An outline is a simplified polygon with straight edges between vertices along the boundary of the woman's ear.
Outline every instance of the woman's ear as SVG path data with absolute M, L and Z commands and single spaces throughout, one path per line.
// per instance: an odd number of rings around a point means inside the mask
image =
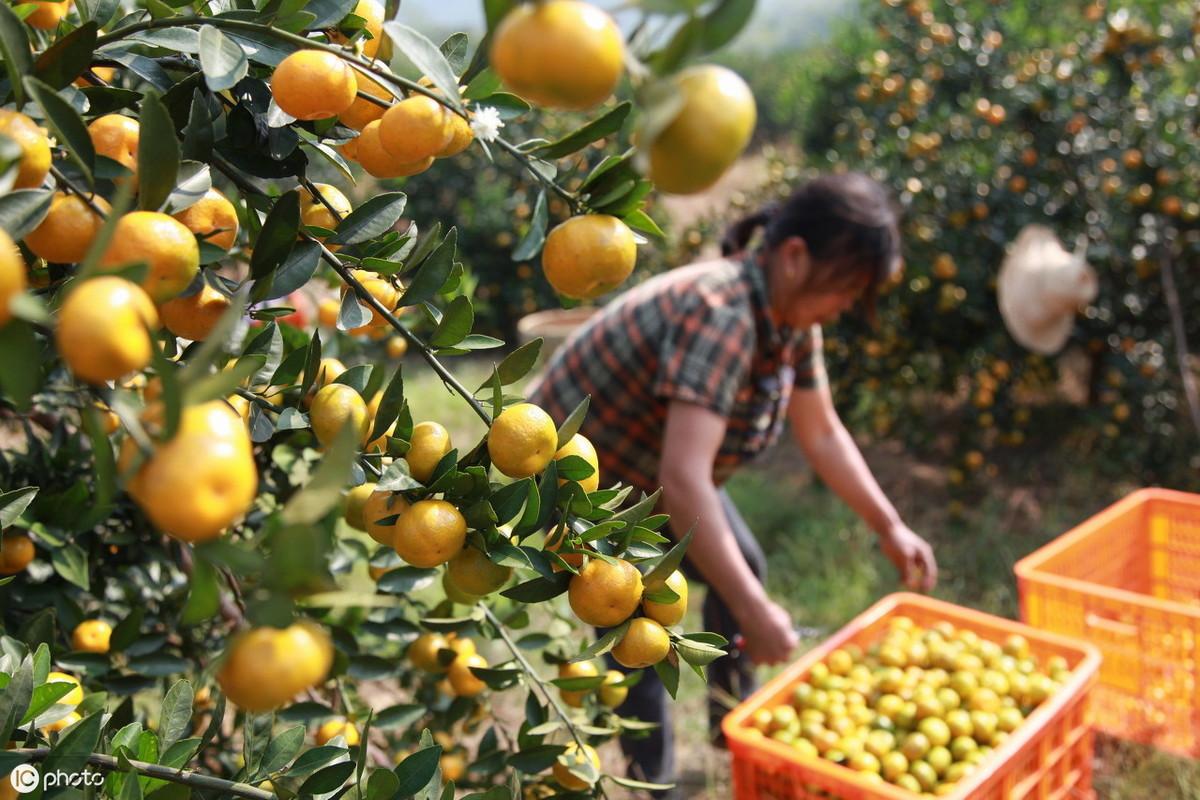
M 811 259 L 809 250 L 804 239 L 798 236 L 791 236 L 780 243 L 777 248 L 777 257 L 781 266 L 788 285 L 795 287 L 803 286 L 809 280 L 811 269 Z

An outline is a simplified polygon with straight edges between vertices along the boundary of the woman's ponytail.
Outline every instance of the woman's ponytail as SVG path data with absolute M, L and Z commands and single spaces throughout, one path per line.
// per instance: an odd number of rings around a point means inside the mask
M 721 243 L 721 255 L 727 257 L 732 256 L 742 252 L 747 248 L 755 232 L 765 227 L 770 221 L 775 210 L 768 206 L 751 215 L 745 217 L 727 228 Z

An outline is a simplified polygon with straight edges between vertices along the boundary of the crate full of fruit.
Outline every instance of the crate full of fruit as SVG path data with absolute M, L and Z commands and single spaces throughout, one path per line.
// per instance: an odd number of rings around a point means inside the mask
M 1039 631 L 1015 622 L 920 596 L 900 593 L 884 598 L 767 684 L 727 715 L 722 725 L 732 753 L 735 798 L 876 800 L 911 800 L 920 794 L 965 799 L 1091 798 L 1092 737 L 1088 694 L 1096 681 L 1101 656 L 1090 645 Z

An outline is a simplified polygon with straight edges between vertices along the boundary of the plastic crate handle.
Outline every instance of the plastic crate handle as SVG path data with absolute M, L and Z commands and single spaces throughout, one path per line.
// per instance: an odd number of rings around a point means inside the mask
M 1104 617 L 1094 612 L 1088 612 L 1085 617 L 1085 623 L 1088 627 L 1095 628 L 1119 636 L 1134 638 L 1138 636 L 1139 630 L 1136 625 Z

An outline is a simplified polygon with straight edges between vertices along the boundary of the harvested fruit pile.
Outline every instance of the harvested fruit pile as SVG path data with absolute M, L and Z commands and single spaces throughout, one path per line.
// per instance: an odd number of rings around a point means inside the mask
M 1052 656 L 1039 663 L 1023 636 L 1013 634 L 1002 643 L 986 640 L 974 632 L 942 621 L 928 628 L 919 627 L 907 616 L 891 618 L 886 634 L 865 651 L 853 643 L 836 650 L 810 670 L 804 681 L 795 687 L 790 703 L 757 711 L 751 721 L 756 731 L 795 748 L 801 754 L 842 764 L 874 782 L 888 782 L 917 793 L 947 795 L 1021 725 L 1029 714 L 1057 691 L 1071 672 L 1063 656 Z

